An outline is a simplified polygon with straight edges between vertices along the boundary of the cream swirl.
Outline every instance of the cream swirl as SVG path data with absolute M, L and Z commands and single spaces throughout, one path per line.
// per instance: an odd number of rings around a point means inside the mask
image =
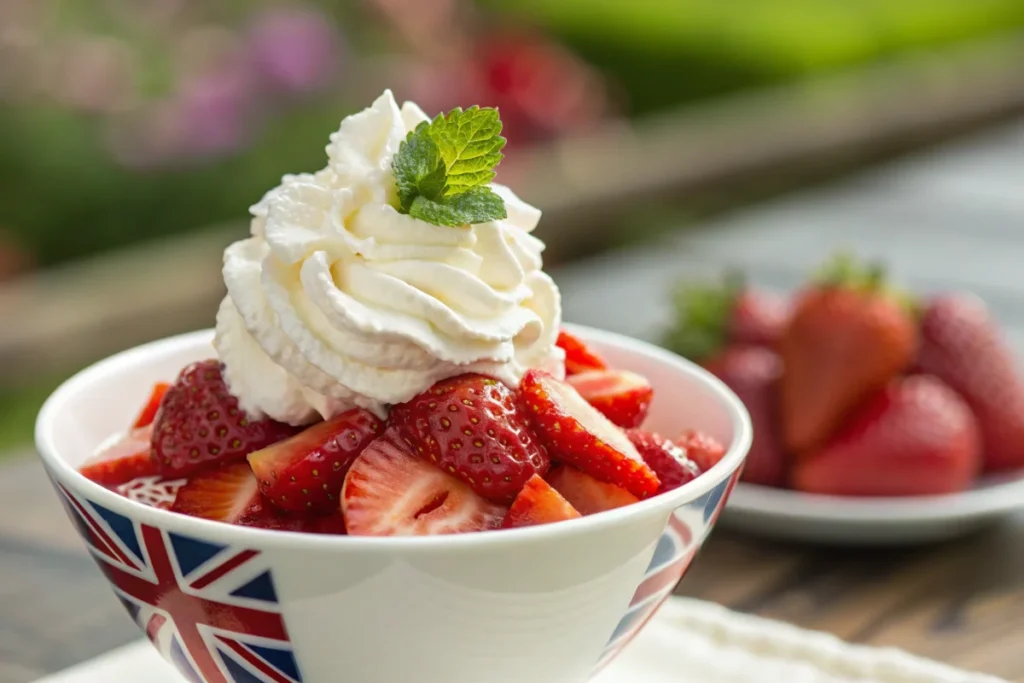
M 456 228 L 435 226 L 398 212 L 391 160 L 409 131 L 428 117 L 414 104 L 398 105 L 388 90 L 369 108 L 345 119 L 329 141 L 327 167 L 315 174 L 289 175 L 252 208 L 251 236 L 225 249 L 223 274 L 228 293 L 218 313 L 215 342 L 229 386 L 247 412 L 299 425 L 359 405 L 383 415 L 387 405 L 408 400 L 441 379 L 468 371 L 483 372 L 514 386 L 528 368 L 540 367 L 559 375 L 564 369 L 563 356 L 555 344 L 561 320 L 560 293 L 542 267 L 543 243 L 531 235 L 541 214 L 503 185 L 491 186 L 506 201 L 507 219 Z

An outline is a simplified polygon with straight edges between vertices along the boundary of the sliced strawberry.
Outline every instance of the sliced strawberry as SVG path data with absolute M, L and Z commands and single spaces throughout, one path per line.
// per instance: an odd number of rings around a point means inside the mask
M 600 370 L 579 373 L 566 379 L 585 400 L 600 411 L 612 422 L 618 426 L 627 429 L 640 426 L 645 418 L 653 397 L 653 389 L 647 379 L 640 375 L 632 372 L 613 370 Z
M 170 387 L 170 383 L 160 382 L 154 385 L 149 398 L 133 424 L 134 429 L 147 426 L 153 423 L 163 398 Z
M 251 420 L 239 409 L 237 399 L 230 394 L 223 379 L 221 363 L 214 359 L 189 365 L 185 368 L 165 395 L 155 420 L 152 444 L 153 455 L 161 465 L 165 475 L 172 476 L 186 475 L 212 463 L 223 463 L 241 459 L 250 453 L 293 435 L 297 429 L 269 419 Z
M 264 499 L 261 504 L 256 504 L 236 522 L 237 525 L 273 530 L 335 535 L 344 535 L 346 532 L 343 518 L 340 511 L 328 516 L 305 514 L 292 514 L 281 511 Z
M 582 515 L 589 515 L 629 505 L 640 501 L 635 496 L 620 487 L 600 481 L 573 467 L 565 465 L 553 469 L 547 476 L 548 483 L 556 490 Z
M 674 443 L 685 451 L 688 458 L 698 465 L 702 472 L 708 471 L 724 457 L 725 449 L 717 440 L 701 432 L 693 430 L 686 430 L 675 439 Z
M 179 491 L 175 502 L 171 510 L 179 513 L 211 520 L 229 523 L 238 523 L 247 518 L 252 519 L 265 510 L 265 504 L 255 476 L 246 463 L 242 461 L 222 465 L 202 472 L 193 476 Z
M 311 511 L 326 514 L 339 509 L 339 494 L 348 469 L 365 447 L 383 431 L 383 423 L 371 413 L 362 409 L 353 409 L 331 419 L 314 425 L 296 435 L 249 454 L 247 459 L 258 480 L 262 493 L 280 509 L 293 512 Z
M 645 498 L 656 493 L 659 486 L 658 478 L 646 464 L 624 433 L 601 413 L 585 401 L 573 387 L 537 370 L 529 370 L 523 378 L 521 389 L 531 420 L 552 456 L 580 469 L 601 481 L 620 486 L 639 498 Z
M 152 430 L 149 426 L 132 430 L 105 449 L 95 458 L 81 467 L 80 473 L 87 478 L 107 488 L 113 488 L 127 483 L 141 477 L 154 476 L 159 473 L 159 468 L 150 456 L 150 441 Z
M 689 458 L 687 452 L 674 443 L 658 434 L 637 429 L 627 432 L 629 438 L 645 461 L 657 474 L 660 483 L 659 494 L 677 488 L 701 475 L 703 471 L 698 464 Z
M 416 456 L 397 433 L 389 431 L 366 448 L 349 470 L 342 491 L 342 512 L 350 535 L 386 536 L 395 535 L 429 535 L 479 531 L 497 528 L 505 516 L 506 508 L 481 498 L 467 485 Z
M 566 374 L 571 375 L 592 370 L 603 370 L 608 368 L 606 362 L 599 356 L 591 350 L 579 339 L 566 331 L 562 330 L 559 334 L 556 344 L 565 351 L 565 360 Z
M 579 512 L 549 484 L 538 475 L 534 475 L 526 484 L 512 504 L 502 524 L 502 528 L 517 528 L 559 522 L 581 517 Z
M 528 418 L 520 411 L 518 396 L 504 384 L 492 378 L 477 374 L 465 374 L 439 382 L 426 391 L 407 402 L 393 407 L 389 419 L 406 442 L 418 454 L 467 484 L 480 496 L 504 504 L 511 502 L 531 476 L 548 472 L 550 461 L 543 446 L 529 428 Z

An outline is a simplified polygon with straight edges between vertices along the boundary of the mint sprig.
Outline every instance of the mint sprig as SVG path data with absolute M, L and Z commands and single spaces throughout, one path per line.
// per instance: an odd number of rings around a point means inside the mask
M 399 197 L 399 211 L 431 224 L 454 227 L 505 218 L 507 214 L 503 199 L 488 186 L 495 176 L 495 168 L 502 159 L 506 140 L 500 134 L 502 126 L 497 109 L 474 106 L 464 110 L 456 107 L 446 115 L 440 114 L 431 121 L 422 123 L 406 137 L 392 161 Z

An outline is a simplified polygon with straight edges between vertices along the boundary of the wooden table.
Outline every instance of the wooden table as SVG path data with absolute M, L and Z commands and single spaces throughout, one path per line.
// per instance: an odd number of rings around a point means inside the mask
M 629 252 L 618 252 L 560 269 L 555 275 L 562 285 L 567 319 L 651 338 L 666 316 L 663 293 L 678 274 L 713 274 L 727 262 L 746 267 L 755 281 L 781 288 L 794 286 L 808 266 L 839 245 L 847 244 L 865 255 L 884 256 L 903 281 L 917 291 L 964 285 L 984 296 L 1010 328 L 1011 339 L 1024 345 L 1024 128 L 1018 125 L 821 190 L 777 202 Z M 684 594 L 716 601 L 730 607 L 829 631 L 851 641 L 901 647 L 939 660 L 1024 682 L 1024 520 L 1023 516 L 970 538 L 920 549 L 832 549 L 772 543 L 717 530 L 679 589 Z M 22 683 L 93 656 L 139 636 L 78 541 L 35 459 L 27 458 L 0 468 L 0 683 Z

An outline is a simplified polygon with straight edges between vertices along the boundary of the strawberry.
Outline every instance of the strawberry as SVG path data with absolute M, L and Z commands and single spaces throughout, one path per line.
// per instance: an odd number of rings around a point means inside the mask
M 547 478 L 548 483 L 557 491 L 582 515 L 588 515 L 629 505 L 638 502 L 637 498 L 627 491 L 615 485 L 599 481 L 578 469 L 564 464 L 552 469 Z
M 750 415 L 753 427 L 753 441 L 741 477 L 742 481 L 769 486 L 782 486 L 785 480 L 786 460 L 781 441 L 778 418 L 778 386 L 782 371 L 781 358 L 773 351 L 763 347 L 735 345 L 716 356 L 704 366 L 730 388 L 744 404 Z
M 292 512 L 310 511 L 326 514 L 339 510 L 339 494 L 347 471 L 361 451 L 383 431 L 383 423 L 372 414 L 362 409 L 353 409 L 324 422 L 318 423 L 291 437 L 249 454 L 247 459 L 259 482 L 261 492 L 280 509 Z
M 563 330 L 559 333 L 556 344 L 565 352 L 565 361 L 566 375 L 568 376 L 593 370 L 604 370 L 608 368 L 607 364 L 602 358 L 592 351 L 580 339 Z
M 971 485 L 979 468 L 981 455 L 978 425 L 967 404 L 950 388 L 931 375 L 915 375 L 894 381 L 868 398 L 849 418 L 846 424 L 818 451 L 796 462 L 791 476 L 794 488 L 811 493 L 852 496 L 905 496 L 949 493 L 964 490 Z
M 578 518 L 582 515 L 539 475 L 533 475 L 514 500 L 502 524 L 502 528 L 513 528 L 540 525 Z
M 501 503 L 511 502 L 533 474 L 545 474 L 550 464 L 546 451 L 530 430 L 527 419 L 520 411 L 517 395 L 504 384 L 492 378 L 477 374 L 467 374 L 443 380 L 407 402 L 392 407 L 390 421 L 416 453 L 468 484 L 479 496 Z
M 688 455 L 684 449 L 659 434 L 635 429 L 627 432 L 629 439 L 651 469 L 656 473 L 660 483 L 658 493 L 663 493 L 679 487 L 700 476 L 704 472 Z
M 243 458 L 248 454 L 295 434 L 296 429 L 269 419 L 251 420 L 239 409 L 237 399 L 230 394 L 223 379 L 221 363 L 216 360 L 206 360 L 185 367 L 164 397 L 154 422 L 152 446 L 153 455 L 167 476 L 180 476 L 187 475 L 211 463 L 224 463 Z
M 146 427 L 153 422 L 157 413 L 162 400 L 164 396 L 170 387 L 169 383 L 160 382 L 155 384 L 147 401 L 142 410 L 141 410 L 133 424 L 134 428 Z
M 594 370 L 572 375 L 565 380 L 589 403 L 596 408 L 612 422 L 622 428 L 637 428 L 645 419 L 653 397 L 653 388 L 645 378 L 633 372 L 614 370 Z
M 555 458 L 572 465 L 601 481 L 620 486 L 639 498 L 645 498 L 657 492 L 659 485 L 658 477 L 645 463 L 622 431 L 582 398 L 572 386 L 557 380 L 546 373 L 535 369 L 527 372 L 521 383 L 521 391 L 531 419 L 541 438 Z
M 150 426 L 133 429 L 106 448 L 95 458 L 81 467 L 80 473 L 87 478 L 107 488 L 113 488 L 132 481 L 138 478 L 157 475 L 160 471 L 150 454 L 150 439 L 152 431 Z
M 343 516 L 339 510 L 333 514 L 326 516 L 311 514 L 291 514 L 283 512 L 273 505 L 264 497 L 259 504 L 252 506 L 248 512 L 235 522 L 238 525 L 273 530 L 334 535 L 346 535 Z
M 350 535 L 388 536 L 393 535 L 429 535 L 479 531 L 498 528 L 507 512 L 506 508 L 481 498 L 466 484 L 416 456 L 401 437 L 392 429 L 365 448 L 349 470 L 342 489 L 342 511 Z
M 702 472 L 707 472 L 724 457 L 725 449 L 718 441 L 706 434 L 695 430 L 685 430 L 674 440 L 674 444 L 684 450 L 687 457 L 697 465 Z
M 935 298 L 925 306 L 920 324 L 921 342 L 916 364 L 919 369 L 941 379 L 964 398 L 978 420 L 983 446 L 985 469 L 993 471 L 1024 467 L 1024 384 L 1021 380 L 1015 355 L 982 301 L 970 295 L 944 295 Z
M 876 268 L 866 273 L 859 273 L 847 259 L 840 257 L 825 272 L 824 277 L 805 290 L 798 299 L 789 325 L 779 344 L 784 367 L 780 385 L 783 437 L 786 447 L 798 455 L 816 449 L 838 428 L 849 412 L 909 366 L 917 346 L 916 326 L 907 308 L 899 298 L 883 289 L 880 270 Z
M 242 461 L 226 463 L 203 471 L 193 476 L 178 492 L 172 511 L 196 517 L 229 523 L 238 523 L 246 519 L 254 519 L 265 511 L 265 503 L 256 478 L 246 463 Z

